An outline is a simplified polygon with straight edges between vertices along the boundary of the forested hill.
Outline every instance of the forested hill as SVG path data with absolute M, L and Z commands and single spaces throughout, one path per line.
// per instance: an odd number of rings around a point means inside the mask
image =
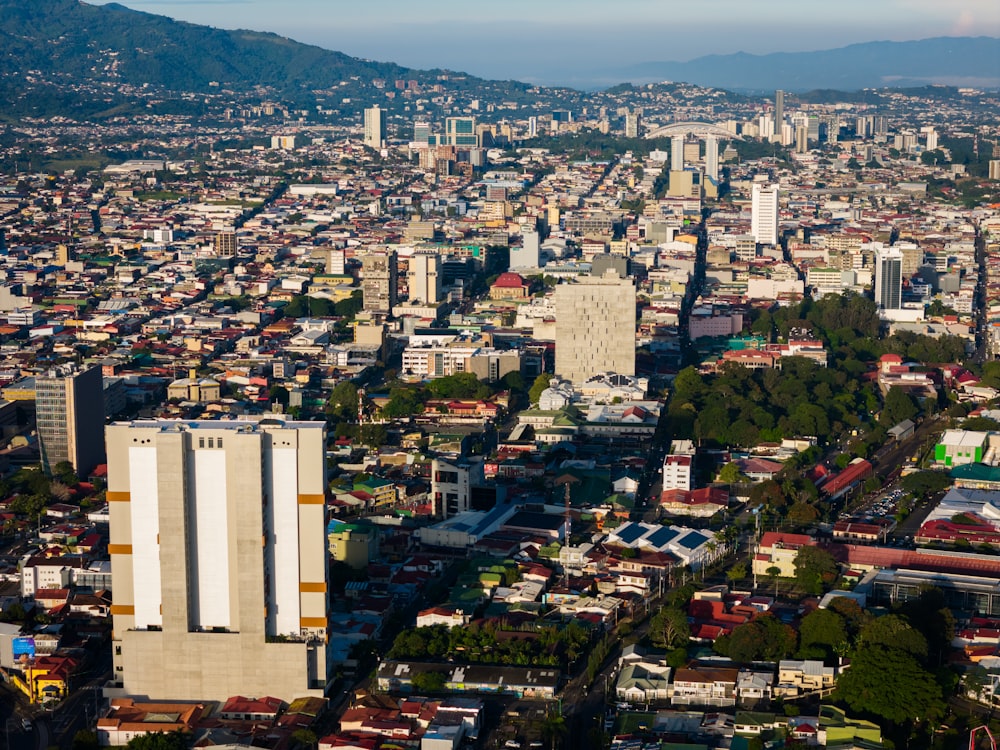
M 271 34 L 248 31 L 231 31 L 176 21 L 166 17 L 135 11 L 118 4 L 96 6 L 73 0 L 0 0 L 0 76 L 33 75 L 68 82 L 102 82 L 153 86 L 178 91 L 201 91 L 213 84 L 240 92 L 261 87 L 282 93 L 329 88 L 356 77 L 367 83 L 374 79 L 427 79 L 433 75 L 392 64 L 362 60 Z

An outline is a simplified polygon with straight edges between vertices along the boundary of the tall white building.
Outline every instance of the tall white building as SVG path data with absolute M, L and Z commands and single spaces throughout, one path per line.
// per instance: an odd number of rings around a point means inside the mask
M 364 145 L 377 150 L 383 148 L 386 142 L 386 136 L 387 132 L 386 123 L 386 113 L 377 106 L 364 109 Z
M 114 583 L 113 616 L 114 673 L 112 695 L 148 696 L 153 699 L 222 700 L 236 694 L 273 695 L 287 701 L 299 696 L 322 695 L 329 675 L 326 642 L 328 632 L 327 555 L 325 532 L 325 428 L 323 422 L 143 421 L 115 424 L 107 427 L 110 553 Z
M 522 232 L 522 245 L 518 247 L 510 247 L 510 255 L 509 270 L 514 271 L 539 268 L 540 259 L 540 240 L 538 232 L 534 230 L 526 229 Z
M 630 110 L 625 115 L 625 122 L 624 133 L 626 138 L 638 138 L 640 133 L 641 121 L 641 116 L 639 112 Z
M 409 258 L 407 277 L 410 302 L 420 301 L 426 304 L 434 304 L 441 300 L 442 292 L 441 269 L 441 257 L 435 253 L 417 253 Z
M 876 257 L 875 280 L 875 301 L 880 309 L 900 309 L 902 305 L 902 271 L 904 258 L 902 252 L 896 248 L 882 248 L 877 251 Z
M 705 175 L 717 183 L 719 179 L 719 154 L 718 143 L 716 137 L 711 135 L 706 138 L 705 165 Z
M 684 167 L 684 136 L 674 136 L 671 140 L 671 171 L 683 171 Z
M 576 384 L 581 384 L 595 374 L 609 372 L 632 376 L 635 372 L 636 293 L 632 279 L 621 279 L 613 270 L 604 277 L 580 277 L 573 283 L 562 283 L 555 288 L 556 317 L 555 336 L 556 343 L 555 370 L 557 375 Z
M 778 186 L 761 183 L 754 183 L 752 189 L 752 203 L 751 232 L 756 242 L 761 244 L 778 245 L 779 202 L 778 197 Z

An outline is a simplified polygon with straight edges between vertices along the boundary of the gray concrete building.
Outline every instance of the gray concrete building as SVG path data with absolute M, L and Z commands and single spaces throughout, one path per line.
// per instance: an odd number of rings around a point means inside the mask
M 222 421 L 139 421 L 112 425 L 107 429 L 111 559 L 114 583 L 113 620 L 114 686 L 105 689 L 105 695 L 143 697 L 159 700 L 223 700 L 234 695 L 272 695 L 287 701 L 299 696 L 322 696 L 328 680 L 327 637 L 327 553 L 325 533 L 325 424 L 264 419 L 258 422 Z
M 580 277 L 573 282 L 560 284 L 555 290 L 554 296 L 556 308 L 556 341 L 555 368 L 556 374 L 576 384 L 581 384 L 596 373 L 611 372 L 626 375 L 635 375 L 636 292 L 632 279 L 620 279 L 615 271 L 610 271 L 608 275 L 600 277 Z

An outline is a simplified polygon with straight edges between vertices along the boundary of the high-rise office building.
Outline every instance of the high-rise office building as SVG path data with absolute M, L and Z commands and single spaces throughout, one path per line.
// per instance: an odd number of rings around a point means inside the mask
M 223 231 L 216 234 L 213 241 L 215 254 L 220 257 L 235 257 L 237 250 L 237 239 L 235 231 Z
M 524 229 L 522 233 L 522 243 L 520 247 L 514 246 L 510 248 L 509 270 L 513 271 L 539 268 L 540 260 L 540 245 L 538 232 L 533 229 Z
M 414 142 L 422 144 L 428 144 L 430 140 L 431 132 L 430 124 L 425 121 L 415 121 L 413 126 L 414 130 L 413 137 Z
M 803 154 L 808 151 L 808 126 L 800 125 L 795 128 L 795 147 L 796 153 Z
M 325 272 L 330 275 L 339 275 L 341 276 L 346 274 L 346 251 L 342 248 L 334 248 L 332 247 L 327 250 L 327 257 L 326 261 Z
M 385 111 L 380 109 L 378 105 L 364 110 L 364 145 L 374 149 L 379 149 L 383 148 L 387 140 L 386 115 Z
M 705 176 L 717 183 L 719 179 L 719 152 L 717 139 L 713 136 L 706 137 L 705 164 Z
M 636 111 L 631 111 L 631 110 L 625 114 L 625 137 L 630 138 L 638 138 L 639 136 L 641 123 L 641 115 Z
M 612 270 L 606 277 L 580 277 L 571 283 L 562 283 L 556 287 L 554 295 L 556 310 L 556 342 L 555 365 L 556 374 L 579 385 L 597 373 L 610 372 L 625 375 L 635 375 L 636 290 L 631 279 L 622 279 Z
M 325 533 L 325 427 L 323 422 L 285 422 L 269 419 L 258 422 L 226 421 L 144 421 L 114 424 L 107 429 L 111 564 L 114 583 L 113 605 L 114 684 L 105 694 L 148 696 L 153 699 L 222 700 L 237 694 L 272 695 L 287 701 L 299 696 L 322 695 L 329 675 L 326 642 L 328 632 L 327 553 Z
M 784 120 L 784 91 L 779 89 L 775 93 L 775 102 L 774 119 L 776 130 L 779 129 Z
M 684 136 L 674 136 L 671 140 L 671 171 L 683 171 L 684 167 Z
M 372 252 L 362 257 L 362 275 L 363 309 L 370 312 L 389 314 L 397 301 L 397 256 L 394 250 Z
M 938 146 L 938 135 L 933 127 L 926 129 L 926 150 L 936 150 Z
M 475 148 L 479 146 L 479 138 L 477 131 L 475 117 L 468 116 L 448 117 L 445 122 L 445 131 L 441 145 Z
M 779 204 L 778 195 L 778 186 L 761 183 L 754 183 L 752 188 L 751 221 L 751 232 L 756 242 L 761 244 L 772 245 L 778 245 Z
M 897 248 L 880 248 L 876 255 L 875 280 L 875 301 L 880 309 L 896 310 L 902 308 L 902 283 L 903 253 Z
M 70 462 L 77 474 L 84 477 L 102 461 L 104 452 L 104 425 L 103 380 L 101 367 L 95 366 L 83 370 L 68 364 L 58 366 L 36 376 L 36 420 L 43 471 L 50 473 L 59 462 Z
M 409 301 L 414 302 L 418 301 L 428 304 L 436 303 L 440 300 L 442 292 L 441 265 L 441 256 L 435 253 L 417 253 L 410 257 L 407 275 L 409 294 Z

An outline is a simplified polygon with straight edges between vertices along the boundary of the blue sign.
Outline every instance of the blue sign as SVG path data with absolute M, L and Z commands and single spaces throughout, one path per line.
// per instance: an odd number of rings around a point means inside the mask
M 13 655 L 15 660 L 22 656 L 27 656 L 30 658 L 34 658 L 36 654 L 34 638 L 28 637 L 17 637 L 12 639 Z

